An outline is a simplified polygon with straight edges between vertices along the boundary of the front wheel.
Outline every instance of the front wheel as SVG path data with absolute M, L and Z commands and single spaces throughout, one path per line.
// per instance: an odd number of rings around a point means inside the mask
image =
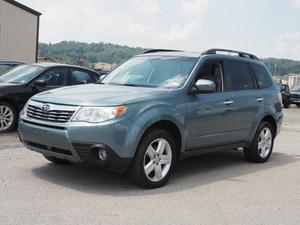
M 11 104 L 4 102 L 0 102 L 0 133 L 5 133 L 11 131 L 14 127 L 16 123 L 17 119 L 17 114 L 15 109 Z
M 244 154 L 247 160 L 254 162 L 261 163 L 266 162 L 269 158 L 271 155 L 273 148 L 274 139 L 275 135 L 274 134 L 274 130 L 272 126 L 269 122 L 262 122 L 259 126 L 256 133 L 253 141 L 250 147 L 249 148 L 244 150 Z
M 176 147 L 177 147 L 173 138 L 169 133 L 164 130 L 159 129 L 155 129 L 147 132 L 141 140 L 132 166 L 131 167 L 128 172 L 129 178 L 135 182 L 138 185 L 145 188 L 156 188 L 162 186 L 167 183 L 168 179 L 169 179 L 175 164 L 176 160 Z
M 285 109 L 286 108 L 290 108 L 290 104 L 288 103 L 283 103 Z

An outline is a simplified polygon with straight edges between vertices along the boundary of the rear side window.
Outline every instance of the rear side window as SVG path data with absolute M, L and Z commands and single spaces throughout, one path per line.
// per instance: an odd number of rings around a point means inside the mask
M 272 86 L 272 80 L 266 68 L 260 65 L 255 64 L 251 64 L 251 68 L 252 68 L 255 74 L 256 79 L 258 83 L 258 85 L 260 89 L 264 89 Z
M 226 72 L 227 80 L 229 84 L 229 87 L 231 87 L 231 90 L 236 91 L 254 89 L 256 88 L 253 77 L 248 64 L 243 62 L 233 61 L 227 61 L 226 64 Z
M 96 82 L 96 78 L 90 73 L 86 71 L 78 69 L 70 69 L 70 84 L 73 85 L 83 84 L 94 83 Z

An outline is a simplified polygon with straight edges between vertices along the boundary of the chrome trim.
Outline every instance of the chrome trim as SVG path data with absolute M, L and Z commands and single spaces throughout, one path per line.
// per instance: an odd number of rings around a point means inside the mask
M 80 108 L 80 106 L 76 106 L 62 105 L 45 102 L 39 102 L 32 100 L 30 100 L 26 108 L 25 115 L 27 120 L 35 122 L 40 124 L 60 126 L 64 125 L 70 122 L 74 116 Z M 43 112 L 42 106 L 47 105 L 51 108 L 48 112 Z
M 234 103 L 234 101 L 230 100 L 232 101 L 225 101 L 224 103 L 225 105 L 229 105 Z
M 265 99 L 261 97 L 262 98 L 257 98 L 258 103 L 259 102 L 261 102 Z

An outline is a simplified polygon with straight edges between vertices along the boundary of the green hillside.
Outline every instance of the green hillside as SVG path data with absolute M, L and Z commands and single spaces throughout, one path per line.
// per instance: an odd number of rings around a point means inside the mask
M 117 64 L 137 54 L 142 52 L 146 49 L 140 48 L 136 48 L 114 44 L 108 43 L 87 43 L 71 41 L 64 41 L 59 43 L 51 44 L 39 43 L 39 56 L 46 56 L 56 60 L 61 63 L 64 63 L 80 65 L 91 67 L 93 67 L 96 62 L 117 63 Z M 266 58 L 268 59 L 262 59 L 273 74 L 275 71 L 275 66 L 276 64 L 276 75 L 285 75 L 291 73 L 300 73 L 300 61 L 284 59 Z

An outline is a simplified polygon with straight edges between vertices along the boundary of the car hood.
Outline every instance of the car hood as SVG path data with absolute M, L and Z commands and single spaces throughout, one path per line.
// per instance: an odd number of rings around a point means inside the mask
M 87 85 L 81 85 L 62 88 L 48 91 L 35 95 L 32 100 L 43 102 L 58 104 L 70 105 L 93 106 L 111 106 L 118 105 L 140 101 L 144 100 L 148 98 L 152 98 L 156 95 L 160 95 L 167 92 L 170 92 L 170 90 L 159 89 L 155 88 L 135 87 L 112 85 L 89 84 Z
M 300 95 L 300 91 L 295 91 L 291 90 L 290 93 Z
M 18 88 L 22 85 L 18 84 L 15 84 L 11 83 L 0 82 L 0 96 L 2 96 L 10 93 L 14 93 L 19 90 Z
M 9 87 L 19 86 L 19 84 L 9 83 L 4 82 L 0 82 L 0 88 L 4 88 Z

